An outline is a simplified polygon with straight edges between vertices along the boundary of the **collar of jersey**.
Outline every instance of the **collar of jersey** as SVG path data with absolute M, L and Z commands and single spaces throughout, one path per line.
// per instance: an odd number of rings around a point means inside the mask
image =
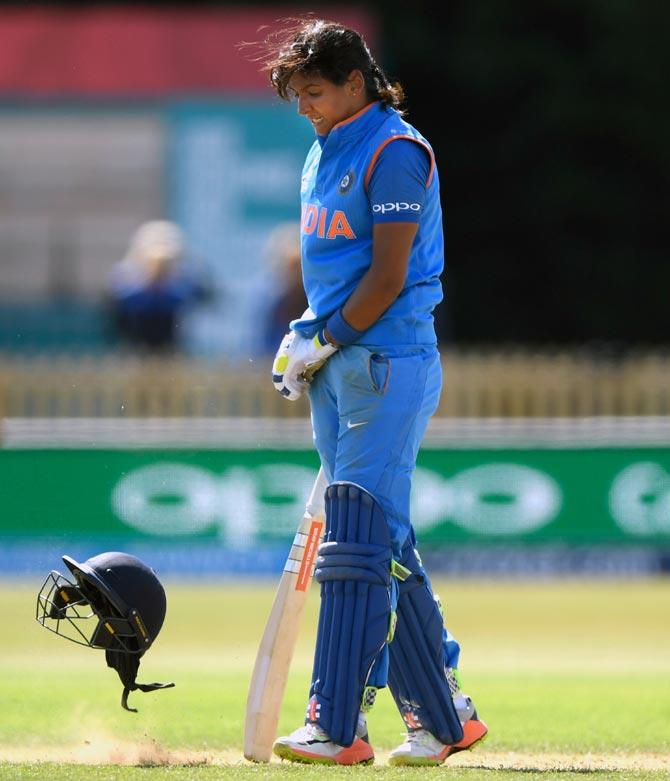
M 382 115 L 386 110 L 384 105 L 378 100 L 367 105 L 347 119 L 342 121 L 334 126 L 326 136 L 316 136 L 322 150 L 328 145 L 328 150 L 337 148 L 343 144 L 353 141 L 373 127 L 379 125 L 383 119 Z

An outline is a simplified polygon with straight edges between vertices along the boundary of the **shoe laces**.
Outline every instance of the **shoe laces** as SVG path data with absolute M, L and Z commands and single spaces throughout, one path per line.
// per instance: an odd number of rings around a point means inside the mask
M 437 750 L 443 746 L 430 732 L 424 729 L 418 729 L 414 730 L 408 730 L 406 738 L 406 742 L 411 746 L 413 745 L 422 748 L 433 750 Z
M 332 740 L 327 733 L 315 722 L 308 722 L 296 729 L 289 737 L 296 742 L 308 742 L 313 741 L 328 742 Z M 368 737 L 367 723 L 364 714 L 360 712 L 355 735 L 358 738 L 362 738 L 367 741 Z
M 298 742 L 320 741 L 325 742 L 330 740 L 330 739 L 326 732 L 317 724 L 313 722 L 309 722 L 304 725 L 296 729 L 290 736 L 291 739 Z

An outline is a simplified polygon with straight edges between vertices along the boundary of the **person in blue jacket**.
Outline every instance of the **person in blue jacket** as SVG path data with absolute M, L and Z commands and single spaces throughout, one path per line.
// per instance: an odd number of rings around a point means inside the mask
M 440 277 L 444 261 L 440 184 L 433 151 L 428 141 L 402 117 L 402 85 L 390 82 L 358 32 L 332 21 L 307 17 L 266 42 L 264 66 L 279 97 L 297 102 L 298 111 L 314 128 L 316 137 L 303 166 L 301 190 L 301 264 L 308 309 L 291 321 L 273 362 L 273 384 L 289 401 L 308 393 L 316 447 L 329 482 L 326 492 L 326 530 L 316 563 L 315 578 L 320 584 L 321 600 L 312 681 L 304 726 L 275 742 L 274 753 L 287 760 L 339 764 L 374 762 L 365 719 L 379 688 L 388 685 L 407 728 L 407 739 L 389 755 L 391 765 L 441 764 L 449 755 L 472 746 L 486 736 L 487 728 L 460 687 L 458 671 L 459 644 L 445 628 L 440 605 L 418 555 L 410 514 L 410 488 L 417 455 L 429 419 L 436 410 L 441 390 L 441 366 L 432 313 L 442 296 Z

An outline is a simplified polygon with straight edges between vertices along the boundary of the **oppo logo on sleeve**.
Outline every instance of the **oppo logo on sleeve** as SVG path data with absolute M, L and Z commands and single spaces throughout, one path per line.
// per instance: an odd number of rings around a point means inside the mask
M 396 202 L 387 202 L 389 203 L 377 204 L 373 204 L 372 208 L 373 212 L 385 214 L 391 212 L 402 212 L 407 211 L 418 212 L 422 209 L 420 203 Z

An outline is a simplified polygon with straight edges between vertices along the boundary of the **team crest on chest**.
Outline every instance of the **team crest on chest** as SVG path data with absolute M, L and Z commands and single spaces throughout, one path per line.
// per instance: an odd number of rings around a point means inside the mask
M 353 170 L 349 170 L 341 179 L 338 185 L 338 192 L 343 195 L 350 191 L 354 183 L 355 179 L 355 174 Z

